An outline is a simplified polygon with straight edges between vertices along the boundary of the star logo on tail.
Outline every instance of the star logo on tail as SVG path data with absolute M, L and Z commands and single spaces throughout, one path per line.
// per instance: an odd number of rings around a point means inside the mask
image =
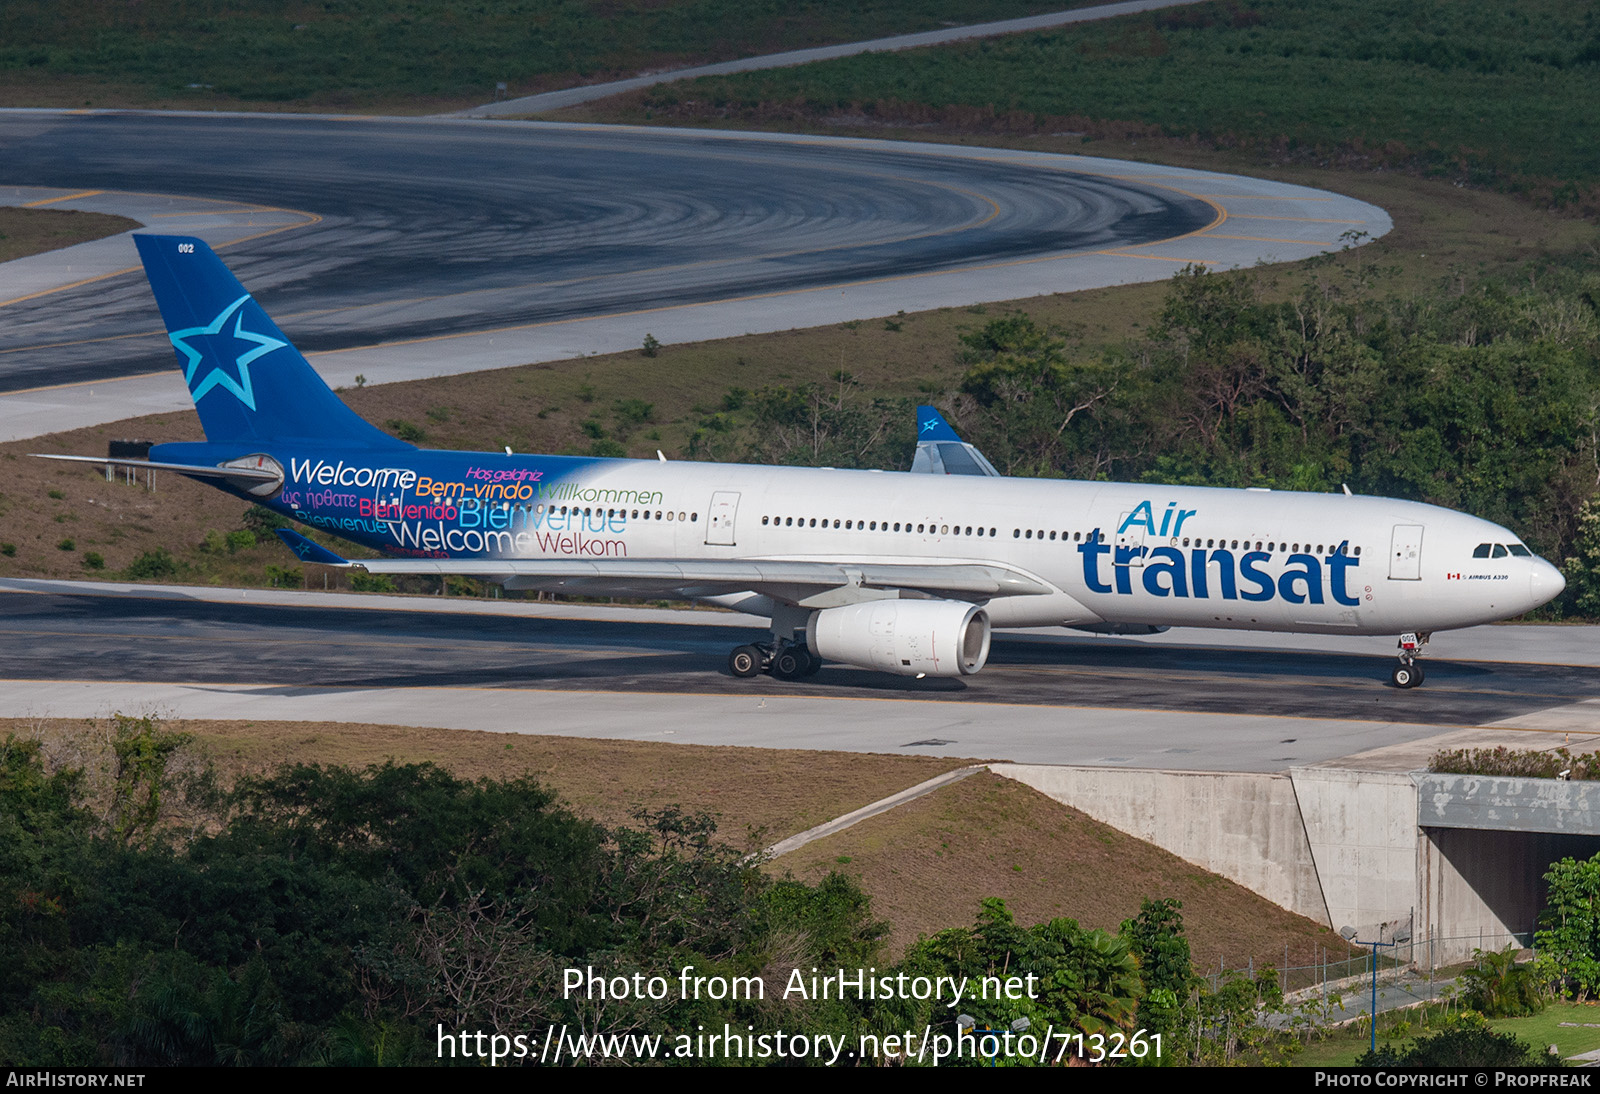
M 191 328 L 171 333 L 169 337 L 175 348 L 186 358 L 185 379 L 196 403 L 216 387 L 229 392 L 251 410 L 256 410 L 249 368 L 250 364 L 263 356 L 287 345 L 284 341 L 246 330 L 243 326 L 243 315 L 239 309 L 251 298 L 247 293 L 223 309 L 207 326 Z M 188 343 L 191 338 L 216 336 L 223 333 L 231 318 L 233 322 L 231 335 L 235 340 L 254 344 L 255 348 L 233 358 L 237 377 L 229 375 L 221 365 L 214 365 L 196 382 L 205 353 Z

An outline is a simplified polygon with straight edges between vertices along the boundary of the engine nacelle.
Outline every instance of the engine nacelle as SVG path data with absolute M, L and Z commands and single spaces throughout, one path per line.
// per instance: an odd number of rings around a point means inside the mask
M 976 605 L 950 600 L 905 600 L 885 599 L 818 611 L 810 617 L 806 628 L 808 649 L 824 658 L 901 675 L 915 676 L 954 677 L 974 674 L 984 667 L 990 650 L 991 630 L 987 613 Z

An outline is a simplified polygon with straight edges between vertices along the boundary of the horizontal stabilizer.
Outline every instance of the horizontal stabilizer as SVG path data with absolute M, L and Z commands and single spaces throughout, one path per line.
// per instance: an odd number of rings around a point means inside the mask
M 279 483 L 283 477 L 281 470 L 241 467 L 225 465 L 197 465 L 133 459 L 69 455 L 43 454 L 30 454 L 37 458 L 82 463 L 137 470 L 163 470 L 190 476 L 242 480 L 261 483 Z
M 347 567 L 353 565 L 350 561 L 317 544 L 291 529 L 281 528 L 276 530 L 276 534 L 295 554 L 303 562 L 332 566 Z

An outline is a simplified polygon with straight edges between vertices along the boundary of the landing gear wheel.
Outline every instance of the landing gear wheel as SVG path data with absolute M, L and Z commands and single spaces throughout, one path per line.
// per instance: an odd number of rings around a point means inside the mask
M 1413 664 L 1398 664 L 1392 669 L 1391 679 L 1396 688 L 1407 689 L 1415 688 L 1423 682 L 1424 674 L 1420 666 Z
M 780 651 L 773 660 L 771 670 L 774 677 L 786 680 L 793 680 L 810 674 L 814 658 L 803 647 L 789 646 Z
M 803 674 L 804 676 L 809 677 L 817 674 L 822 666 L 822 660 L 819 656 L 807 650 L 809 663 Z
M 736 648 L 730 653 L 728 661 L 729 670 L 735 677 L 746 678 L 756 676 L 762 671 L 764 658 L 760 649 L 753 645 L 745 645 Z

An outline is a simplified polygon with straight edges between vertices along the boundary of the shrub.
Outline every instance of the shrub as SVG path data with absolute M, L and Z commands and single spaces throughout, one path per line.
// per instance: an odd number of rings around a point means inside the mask
M 1495 1033 L 1479 1015 L 1463 1014 L 1457 1027 L 1414 1042 L 1401 1051 L 1387 1045 L 1356 1059 L 1359 1067 L 1500 1067 L 1561 1066 L 1559 1057 L 1537 1052 L 1528 1044 L 1511 1033 Z
M 1429 770 L 1435 773 L 1462 774 L 1524 778 L 1556 778 L 1565 770 L 1574 781 L 1600 778 L 1600 753 L 1573 754 L 1565 747 L 1547 751 L 1529 749 L 1513 750 L 1502 747 L 1490 749 L 1470 749 L 1442 750 L 1434 754 L 1429 763 Z
M 269 563 L 266 567 L 266 575 L 270 586 L 274 587 L 297 588 L 302 585 L 302 569 L 295 567 L 280 566 Z
M 69 552 L 75 550 L 75 542 L 73 538 L 69 537 L 61 540 L 57 545 L 58 550 Z
M 141 554 L 122 571 L 122 576 L 128 580 L 150 580 L 175 577 L 179 570 L 178 563 L 165 548 L 158 548 Z
M 1516 959 L 1519 947 L 1512 942 L 1504 950 L 1497 952 L 1475 951 L 1474 956 L 1477 963 L 1462 974 L 1464 1004 L 1488 1017 L 1520 1017 L 1535 1013 L 1545 1008 L 1538 977 L 1532 964 L 1517 964 Z
M 270 535 L 278 528 L 291 527 L 293 522 L 273 510 L 261 505 L 252 505 L 246 512 L 241 520 L 241 527 L 259 537 Z
M 396 419 L 390 419 L 386 423 L 399 439 L 415 444 L 426 440 L 426 433 L 420 426 L 406 420 Z
M 82 559 L 82 563 L 85 568 L 92 570 L 102 570 L 105 565 L 103 556 L 96 552 L 87 552 Z

